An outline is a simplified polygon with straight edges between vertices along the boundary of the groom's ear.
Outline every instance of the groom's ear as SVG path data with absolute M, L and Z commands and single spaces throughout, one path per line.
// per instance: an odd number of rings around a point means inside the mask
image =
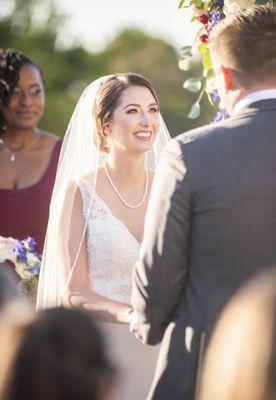
M 225 87 L 227 91 L 235 89 L 234 88 L 234 80 L 233 73 L 231 69 L 232 68 L 225 67 L 222 65 L 220 66 L 221 72 L 223 76 Z

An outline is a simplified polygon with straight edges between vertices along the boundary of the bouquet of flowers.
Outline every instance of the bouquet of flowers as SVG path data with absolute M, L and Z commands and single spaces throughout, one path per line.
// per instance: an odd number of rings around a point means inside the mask
M 194 41 L 193 45 L 183 47 L 180 52 L 179 68 L 187 72 L 192 67 L 192 59 L 195 54 L 199 54 L 202 62 L 202 76 L 198 78 L 189 78 L 184 82 L 183 87 L 192 92 L 199 92 L 198 98 L 192 107 L 188 117 L 192 119 L 197 118 L 200 114 L 200 102 L 204 94 L 208 95 L 209 100 L 212 105 L 220 101 L 215 85 L 214 72 L 208 46 L 209 34 L 215 25 L 228 15 L 239 11 L 245 9 L 260 5 L 265 5 L 276 6 L 276 0 L 180 0 L 178 8 L 190 8 L 193 14 L 192 21 L 198 24 L 199 28 Z M 225 117 L 225 113 L 220 110 L 216 117 L 215 122 Z
M 14 263 L 16 272 L 20 278 L 19 285 L 19 289 L 22 294 L 26 294 L 31 296 L 35 300 L 37 291 L 38 281 L 41 263 L 41 257 L 35 250 L 36 246 L 36 242 L 32 237 L 28 237 L 23 240 L 17 240 L 13 238 L 6 238 L 0 236 L 0 262 L 5 262 L 3 261 L 8 260 Z

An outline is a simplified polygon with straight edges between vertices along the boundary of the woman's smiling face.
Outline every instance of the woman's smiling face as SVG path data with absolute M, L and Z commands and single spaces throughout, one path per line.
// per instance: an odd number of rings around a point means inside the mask
M 19 72 L 19 81 L 10 98 L 6 108 L 2 109 L 3 114 L 7 125 L 15 129 L 31 129 L 36 127 L 44 112 L 45 102 L 43 83 L 39 70 L 33 65 L 26 64 L 22 66 Z
M 159 127 L 159 107 L 152 93 L 147 87 L 139 86 L 130 86 L 122 92 L 121 96 L 109 122 L 106 123 L 104 127 L 106 133 L 110 139 L 111 150 L 127 150 L 140 153 L 150 150 L 156 137 Z

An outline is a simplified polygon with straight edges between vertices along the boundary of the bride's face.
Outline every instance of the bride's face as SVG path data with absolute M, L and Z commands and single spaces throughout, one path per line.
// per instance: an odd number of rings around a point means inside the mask
M 123 150 L 128 150 L 134 152 L 147 152 L 152 146 L 159 128 L 159 108 L 154 97 L 148 88 L 137 86 L 131 86 L 123 91 L 111 119 L 105 126 L 106 131 L 110 138 L 111 151 L 116 149 Z

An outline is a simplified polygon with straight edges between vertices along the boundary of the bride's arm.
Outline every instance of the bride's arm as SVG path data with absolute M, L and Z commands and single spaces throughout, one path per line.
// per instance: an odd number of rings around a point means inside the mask
M 67 307 L 79 307 L 91 311 L 96 314 L 99 319 L 110 322 L 125 323 L 129 323 L 130 321 L 129 315 L 131 308 L 129 305 L 111 300 L 92 291 L 89 285 L 88 272 L 88 256 L 86 248 L 86 234 L 83 239 L 81 246 L 77 262 L 70 276 L 66 285 L 63 297 L 63 305 Z M 82 197 L 79 188 L 76 191 L 72 212 L 72 216 L 70 225 L 69 242 L 69 250 L 71 265 L 73 264 L 80 242 L 84 227 L 84 220 L 82 212 Z

